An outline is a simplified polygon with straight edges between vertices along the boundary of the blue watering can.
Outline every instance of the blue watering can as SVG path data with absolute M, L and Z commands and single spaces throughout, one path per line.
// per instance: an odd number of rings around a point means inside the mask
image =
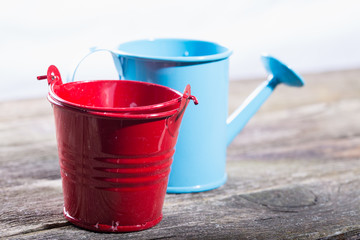
M 289 86 L 300 87 L 305 84 L 300 76 L 278 60 L 270 56 L 262 56 L 262 61 L 269 75 L 268 79 L 264 82 L 228 117 L 228 107 L 229 57 L 233 52 L 222 46 L 212 42 L 182 39 L 156 39 L 154 40 L 143 40 L 133 41 L 121 44 L 116 49 L 93 49 L 91 53 L 98 51 L 108 51 L 112 54 L 120 79 L 135 80 L 154 83 L 166 86 L 179 91 L 183 90 L 187 84 L 191 85 L 193 94 L 197 96 L 199 103 L 196 107 L 189 105 L 181 126 L 167 189 L 167 193 L 184 193 L 205 191 L 217 188 L 225 183 L 227 179 L 226 168 L 226 148 L 271 94 L 278 84 L 282 83 Z M 73 79 L 77 69 L 79 64 L 74 72 Z

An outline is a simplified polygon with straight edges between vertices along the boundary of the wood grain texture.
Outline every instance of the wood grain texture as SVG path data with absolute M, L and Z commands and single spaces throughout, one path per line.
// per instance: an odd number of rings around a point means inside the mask
M 164 218 L 157 226 L 141 232 L 118 234 L 106 234 L 96 233 L 78 228 L 67 222 L 62 215 L 62 206 L 63 202 L 52 111 L 49 103 L 44 99 L 8 102 L 0 103 L 0 238 L 5 239 L 204 239 L 360 239 L 360 70 L 347 71 L 309 75 L 304 77 L 307 84 L 303 89 L 293 89 L 280 86 L 258 113 L 228 148 L 227 167 L 229 178 L 226 184 L 220 188 L 212 191 L 190 194 L 167 194 L 163 210 Z M 259 81 L 230 82 L 230 100 L 229 111 L 231 111 L 255 88 Z

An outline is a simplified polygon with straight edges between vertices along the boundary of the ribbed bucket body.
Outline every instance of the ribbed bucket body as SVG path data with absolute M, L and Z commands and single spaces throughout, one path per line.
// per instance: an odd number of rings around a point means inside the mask
M 67 219 L 78 226 L 97 231 L 123 232 L 140 230 L 149 228 L 157 224 L 162 219 L 162 208 L 166 191 L 170 169 L 179 128 L 168 128 L 170 118 L 148 119 L 128 119 L 108 118 L 94 115 L 64 106 L 53 104 L 54 110 L 59 157 L 64 195 L 64 214 Z

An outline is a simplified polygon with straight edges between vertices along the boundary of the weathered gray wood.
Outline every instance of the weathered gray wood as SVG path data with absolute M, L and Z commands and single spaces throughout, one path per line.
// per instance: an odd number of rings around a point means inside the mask
M 308 85 L 302 89 L 291 89 L 280 86 L 258 113 L 229 147 L 227 167 L 229 178 L 227 183 L 221 188 L 208 192 L 192 194 L 168 194 L 165 200 L 163 220 L 155 227 L 141 232 L 118 234 L 102 234 L 80 229 L 67 222 L 62 215 L 62 194 L 51 105 L 44 99 L 0 103 L 0 238 L 11 239 L 180 239 L 188 238 L 197 239 L 360 239 L 360 76 L 360 70 L 349 71 L 309 75 L 304 77 Z M 230 112 L 255 88 L 259 81 L 230 82 Z

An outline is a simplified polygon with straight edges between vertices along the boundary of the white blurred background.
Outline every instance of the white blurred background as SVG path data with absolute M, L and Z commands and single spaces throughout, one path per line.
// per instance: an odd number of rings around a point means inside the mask
M 111 48 L 122 42 L 139 39 L 164 37 L 197 39 L 217 42 L 235 51 L 230 59 L 230 80 L 237 80 L 267 77 L 259 59 L 261 53 L 266 52 L 280 59 L 301 74 L 357 68 L 360 68 L 360 0 L 255 0 L 176 0 L 172 1 L 168 0 L 103 0 L 99 1 L 83 0 L 41 1 L 31 0 L 0 0 L 0 101 L 47 96 L 47 82 L 36 81 L 36 76 L 45 74 L 49 65 L 53 64 L 58 67 L 64 78 L 71 74 L 76 64 L 88 51 L 89 47 L 98 46 Z M 86 76 L 90 79 L 116 79 L 116 73 L 110 56 L 105 53 L 98 53 L 87 59 L 79 70 L 79 75 Z

